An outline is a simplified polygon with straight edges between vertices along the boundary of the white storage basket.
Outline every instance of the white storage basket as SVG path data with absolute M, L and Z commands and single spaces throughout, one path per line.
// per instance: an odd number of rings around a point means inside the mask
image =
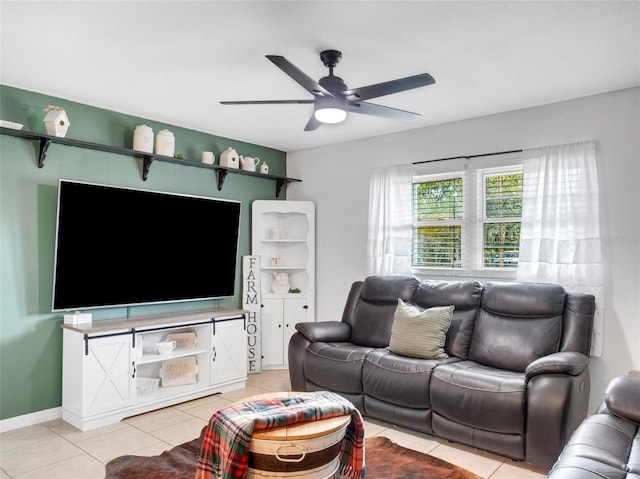
M 142 395 L 151 393 L 157 391 L 159 386 L 160 380 L 159 378 L 155 379 L 151 378 L 137 377 L 136 380 L 136 391 L 138 395 Z

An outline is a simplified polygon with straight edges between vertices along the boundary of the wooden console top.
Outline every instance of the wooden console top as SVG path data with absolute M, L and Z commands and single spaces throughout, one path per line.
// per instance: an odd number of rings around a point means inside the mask
M 124 318 L 97 320 L 88 323 L 78 324 L 61 324 L 62 328 L 85 334 L 126 330 L 150 328 L 171 324 L 177 324 L 195 322 L 205 322 L 212 319 L 220 320 L 230 317 L 236 317 L 244 315 L 248 312 L 242 309 L 226 308 L 217 308 L 213 309 L 186 311 L 166 313 L 153 315 L 148 315 Z

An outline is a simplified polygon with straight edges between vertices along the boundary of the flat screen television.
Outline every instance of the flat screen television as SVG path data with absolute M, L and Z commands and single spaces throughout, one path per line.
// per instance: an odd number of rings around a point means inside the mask
M 236 269 L 241 211 L 241 203 L 236 201 L 95 184 L 60 179 L 58 193 L 52 311 L 68 311 L 110 307 L 215 299 L 233 296 L 235 292 Z

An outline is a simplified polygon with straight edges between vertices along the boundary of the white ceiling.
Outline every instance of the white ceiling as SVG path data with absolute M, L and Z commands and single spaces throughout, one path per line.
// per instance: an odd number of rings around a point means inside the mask
M 636 1 L 300 1 L 0 1 L 1 33 L 0 83 L 213 134 L 288 151 L 292 151 L 570 99 L 640 85 L 640 2 Z M 312 112 L 312 105 L 222 106 L 220 100 L 311 99 L 311 95 L 264 57 L 268 54 L 282 55 L 315 80 L 327 74 L 318 53 L 326 49 L 342 50 L 343 59 L 334 71 L 352 88 L 426 72 L 433 76 L 437 84 L 376 99 L 372 102 L 420 113 L 423 117 L 411 123 L 351 113 L 342 125 L 325 125 L 313 132 L 302 131 Z

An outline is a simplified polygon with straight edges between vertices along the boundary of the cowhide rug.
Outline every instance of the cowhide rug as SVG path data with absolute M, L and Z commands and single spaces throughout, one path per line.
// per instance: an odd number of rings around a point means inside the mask
M 384 437 L 366 438 L 366 479 L 482 479 L 477 475 L 438 458 L 403 447 Z M 195 475 L 202 437 L 203 436 L 175 447 L 157 456 L 137 456 L 129 455 L 116 458 L 106 464 L 106 479 L 193 479 Z

